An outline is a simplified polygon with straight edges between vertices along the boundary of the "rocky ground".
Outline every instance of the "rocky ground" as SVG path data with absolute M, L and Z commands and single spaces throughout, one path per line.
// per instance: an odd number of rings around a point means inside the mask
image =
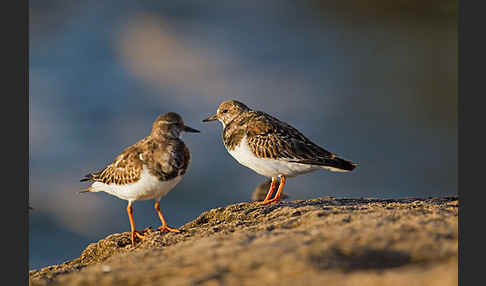
M 283 202 L 274 205 L 260 206 L 254 203 L 241 203 L 204 212 L 196 219 L 181 227 L 182 233 L 161 233 L 155 230 L 148 233 L 147 237 L 132 247 L 129 233 L 113 234 L 88 246 L 79 258 L 62 264 L 30 271 L 30 285 L 298 285 L 428 285 L 458 285 L 458 197 L 452 198 L 406 199 L 349 199 L 321 198 L 312 200 Z

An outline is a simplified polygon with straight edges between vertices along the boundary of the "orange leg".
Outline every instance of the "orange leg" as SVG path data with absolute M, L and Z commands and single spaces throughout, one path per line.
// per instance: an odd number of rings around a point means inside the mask
M 160 202 L 158 201 L 156 201 L 154 207 L 157 212 L 162 223 L 162 224 L 158 229 L 162 232 L 167 230 L 167 231 L 171 232 L 175 232 L 177 233 L 181 231 L 179 230 L 174 228 L 168 227 L 166 222 L 160 210 Z
M 129 218 L 131 229 L 131 236 L 132 246 L 135 246 L 135 243 L 136 237 L 143 239 L 145 236 L 142 234 L 145 232 L 150 228 L 146 228 L 145 230 L 141 231 L 136 230 L 134 224 L 133 213 L 133 209 L 131 205 L 131 203 L 129 203 L 127 207 L 127 211 Z
M 272 177 L 272 184 L 268 194 L 264 201 L 257 203 L 261 205 L 266 205 L 274 202 L 278 202 L 280 199 L 282 191 L 286 181 L 285 176 L 281 175 L 280 177 L 279 175 L 280 181 L 278 191 L 273 199 L 270 199 L 271 195 L 273 192 L 275 188 L 276 182 L 276 178 L 274 177 Z
M 277 179 L 276 177 L 272 177 L 271 185 L 266 197 L 264 200 L 265 201 L 270 199 L 276 187 Z
M 267 204 L 271 197 L 274 192 L 274 191 L 276 187 L 277 178 L 276 177 L 272 177 L 271 185 L 267 194 L 264 200 L 260 202 L 257 202 L 257 204 L 262 205 Z

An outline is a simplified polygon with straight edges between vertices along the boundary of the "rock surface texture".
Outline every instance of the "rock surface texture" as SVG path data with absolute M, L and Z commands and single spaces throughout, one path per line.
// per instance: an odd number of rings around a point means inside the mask
M 293 285 L 428 285 L 458 285 L 458 197 L 450 198 L 408 199 L 348 199 L 322 198 L 310 200 L 283 202 L 274 205 L 260 206 L 254 203 L 240 203 L 204 212 L 196 219 L 181 227 L 182 233 L 161 233 L 157 230 L 150 231 L 146 238 L 132 247 L 129 233 L 113 234 L 87 247 L 79 258 L 62 264 L 29 271 L 30 285 Z

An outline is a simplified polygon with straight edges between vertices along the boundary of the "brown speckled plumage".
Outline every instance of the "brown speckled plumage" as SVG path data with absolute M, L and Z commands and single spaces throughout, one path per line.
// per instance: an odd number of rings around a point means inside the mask
M 235 114 L 231 121 L 227 122 L 223 131 L 222 136 L 225 147 L 229 150 L 233 150 L 239 145 L 241 140 L 246 136 L 250 148 L 254 155 L 260 158 L 272 159 L 298 163 L 333 167 L 348 170 L 353 170 L 356 164 L 339 158 L 334 154 L 313 143 L 295 128 L 286 123 L 281 121 L 274 117 L 261 111 L 255 111 L 248 108 L 238 109 L 238 114 Z
M 170 112 L 159 116 L 153 123 L 151 134 L 126 149 L 110 164 L 100 171 L 86 175 L 81 181 L 92 181 L 91 186 L 78 193 L 95 192 L 105 192 L 128 201 L 127 210 L 131 231 L 131 242 L 134 247 L 136 239 L 143 239 L 148 228 L 141 231 L 135 229 L 132 205 L 133 201 L 155 199 L 154 208 L 158 215 L 162 224 L 158 229 L 162 232 L 167 231 L 176 233 L 180 230 L 168 226 L 160 209 L 160 199 L 179 183 L 185 173 L 190 161 L 190 153 L 183 141 L 179 139 L 181 132 L 200 132 L 185 125 L 182 119 L 177 113 Z
M 185 173 L 190 161 L 190 153 L 183 141 L 173 134 L 163 129 L 167 127 L 167 122 L 175 121 L 179 119 L 175 113 L 169 113 L 157 118 L 153 125 L 152 133 L 133 145 L 128 147 L 119 155 L 115 159 L 112 163 L 100 171 L 86 175 L 81 181 L 96 181 L 111 184 L 121 185 L 133 183 L 139 180 L 143 167 L 146 166 L 149 172 L 157 177 L 162 181 L 167 181 Z
M 257 204 L 268 204 L 280 201 L 287 178 L 311 172 L 318 169 L 325 169 L 336 172 L 345 172 L 353 170 L 357 164 L 340 158 L 312 142 L 296 129 L 288 124 L 276 118 L 261 111 L 252 110 L 242 103 L 234 100 L 228 100 L 221 103 L 217 109 L 217 113 L 203 120 L 205 122 L 218 120 L 223 124 L 224 128 L 222 135 L 224 145 L 230 154 L 241 164 L 253 170 L 259 174 L 271 178 L 269 189 L 265 198 Z M 277 187 L 278 178 L 278 189 L 273 199 L 272 196 Z

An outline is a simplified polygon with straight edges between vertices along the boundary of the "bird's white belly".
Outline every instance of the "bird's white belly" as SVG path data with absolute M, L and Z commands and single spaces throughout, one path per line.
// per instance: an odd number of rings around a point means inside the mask
M 122 199 L 132 201 L 140 200 L 159 199 L 164 196 L 174 187 L 180 182 L 183 176 L 179 176 L 167 181 L 162 181 L 150 173 L 145 166 L 141 173 L 141 177 L 137 182 L 125 185 L 107 184 L 96 182 L 91 185 L 92 190 L 96 192 L 102 191 L 110 194 Z
M 255 156 L 249 147 L 246 135 L 234 150 L 228 151 L 239 163 L 253 170 L 261 175 L 269 177 L 275 177 L 281 175 L 288 177 L 291 177 L 306 173 L 311 172 L 319 168 L 319 167 L 306 164 L 295 163 L 287 162 L 283 160 L 279 160 L 259 158 Z

